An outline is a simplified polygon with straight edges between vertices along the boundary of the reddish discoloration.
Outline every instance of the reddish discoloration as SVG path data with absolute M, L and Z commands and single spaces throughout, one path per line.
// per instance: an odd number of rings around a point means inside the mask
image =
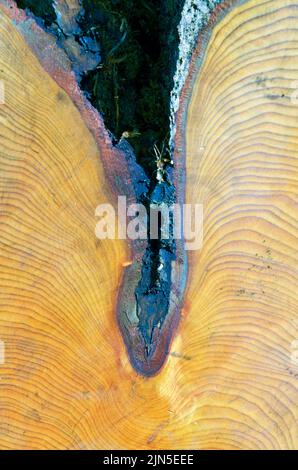
M 25 11 L 18 9 L 13 0 L 0 0 L 0 7 L 5 13 L 16 25 L 18 29 L 36 56 L 43 67 L 55 81 L 61 89 L 67 93 L 78 109 L 86 125 L 93 135 L 97 143 L 101 153 L 101 159 L 106 171 L 106 175 L 116 193 L 115 180 L 115 176 L 120 175 L 125 191 L 134 200 L 134 195 L 132 191 L 132 178 L 124 157 L 123 153 L 114 147 L 112 143 L 101 116 L 85 97 L 79 87 L 75 75 L 71 69 L 71 64 L 67 56 L 57 45 L 54 37 L 44 31 L 33 19 L 28 17 Z
M 18 24 L 19 23 L 23 21 L 27 18 L 25 11 L 19 9 L 13 0 L 2 0 L 1 3 L 1 7 L 10 18 Z
M 67 93 L 78 109 L 86 125 L 93 135 L 100 151 L 100 156 L 115 196 L 120 193 L 128 195 L 129 202 L 134 202 L 135 197 L 133 189 L 134 168 L 129 168 L 123 152 L 113 147 L 112 143 L 101 116 L 85 97 L 79 87 L 70 62 L 65 53 L 57 45 L 54 37 L 47 33 L 22 11 L 18 9 L 12 0 L 0 0 L 0 6 L 13 21 L 47 73 L 55 80 L 59 87 Z M 173 178 L 176 189 L 178 202 L 183 203 L 185 199 L 185 187 L 186 183 L 185 168 L 185 139 L 187 111 L 192 92 L 194 81 L 199 71 L 210 35 L 214 26 L 227 11 L 235 4 L 238 0 L 229 0 L 217 6 L 207 25 L 202 31 L 189 68 L 189 73 L 181 94 L 179 110 L 176 117 L 175 156 L 174 154 L 175 168 L 173 174 Z M 139 372 L 146 376 L 152 376 L 159 372 L 166 362 L 169 352 L 171 342 L 178 327 L 180 316 L 187 317 L 188 306 L 184 306 L 182 313 L 178 308 L 173 308 L 172 312 L 165 319 L 158 337 L 158 343 L 149 360 L 146 356 L 143 340 L 137 328 L 131 327 L 129 333 L 129 341 L 125 340 L 132 363 Z M 172 291 L 176 293 L 178 299 L 182 295 L 179 281 L 184 275 L 184 267 L 183 262 L 176 266 L 177 273 L 175 282 L 172 287 Z M 141 263 L 146 244 L 132 245 L 132 252 L 134 263 Z M 177 259 L 183 259 L 182 247 L 178 247 L 177 252 Z M 116 184 L 115 180 L 120 177 L 121 182 Z M 130 261 L 125 268 L 130 269 Z M 134 303 L 135 297 L 128 301 Z

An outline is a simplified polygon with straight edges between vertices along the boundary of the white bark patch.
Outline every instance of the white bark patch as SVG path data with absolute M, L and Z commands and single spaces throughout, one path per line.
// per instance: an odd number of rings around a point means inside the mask
M 175 122 L 176 114 L 179 108 L 181 91 L 187 77 L 192 54 L 196 44 L 200 31 L 207 22 L 212 12 L 216 5 L 222 2 L 222 0 L 185 0 L 180 23 L 178 27 L 179 39 L 179 52 L 176 70 L 174 77 L 174 86 L 171 94 L 170 113 L 170 144 L 172 145 L 176 133 Z

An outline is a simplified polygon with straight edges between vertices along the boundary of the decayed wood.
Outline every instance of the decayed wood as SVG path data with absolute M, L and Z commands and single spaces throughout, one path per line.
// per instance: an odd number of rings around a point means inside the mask
M 147 379 L 136 374 L 130 365 L 116 321 L 116 302 L 124 266 L 131 261 L 128 243 L 121 241 L 97 241 L 94 235 L 94 208 L 101 202 L 115 203 L 115 193 L 107 180 L 103 165 L 113 167 L 113 161 L 86 127 L 86 116 L 76 101 L 84 120 L 70 98 L 45 71 L 5 13 L 0 13 L 0 78 L 5 84 L 5 104 L 1 105 L 0 144 L 1 237 L 0 242 L 0 339 L 5 345 L 5 361 L 0 366 L 0 448 L 90 448 L 154 449 L 259 448 L 297 448 L 297 365 L 293 359 L 291 345 L 297 337 L 297 295 L 294 284 L 297 247 L 297 229 L 295 217 L 296 168 L 298 106 L 291 100 L 292 82 L 297 79 L 297 8 L 288 0 L 280 2 L 253 0 L 240 5 L 235 2 L 228 14 L 215 16 L 199 42 L 192 66 L 193 75 L 186 85 L 178 119 L 177 150 L 186 132 L 186 148 L 176 155 L 181 172 L 186 155 L 186 202 L 205 204 L 204 243 L 201 251 L 189 253 L 188 289 L 180 326 L 165 366 L 157 376 Z

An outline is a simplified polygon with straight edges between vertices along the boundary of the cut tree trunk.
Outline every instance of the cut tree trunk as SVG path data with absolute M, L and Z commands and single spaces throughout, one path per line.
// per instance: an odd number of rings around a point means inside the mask
M 298 7 L 288 0 L 263 2 L 253 0 L 233 8 L 214 28 L 208 42 L 208 30 L 201 36 L 193 63 L 193 78 L 185 87 L 187 109 L 186 117 L 186 202 L 204 204 L 204 242 L 201 250 L 189 252 L 189 275 L 186 299 L 187 318 L 181 329 L 182 353 L 193 358 L 183 370 L 183 381 L 190 397 L 196 396 L 188 429 L 197 439 L 199 448 L 255 448 L 259 449 L 298 448 L 297 408 L 297 349 L 298 327 L 297 257 L 298 249 L 297 201 L 298 189 L 298 100 L 294 98 L 294 89 L 298 74 Z M 181 125 L 182 136 L 185 127 Z
M 202 250 L 188 252 L 189 267 L 188 282 L 181 322 L 162 370 L 154 377 L 146 378 L 136 373 L 130 363 L 116 319 L 117 300 L 125 266 L 131 262 L 132 251 L 128 241 L 95 239 L 95 208 L 102 203 L 117 204 L 117 189 L 112 183 L 118 174 L 130 185 L 129 176 L 116 151 L 111 150 L 101 122 L 73 84 L 73 77 L 63 65 L 52 66 L 51 50 L 38 53 L 40 30 L 15 9 L 9 12 L 4 1 L 0 3 L 0 77 L 4 99 L 0 107 L 0 342 L 5 353 L 0 368 L 0 449 L 297 449 L 297 336 L 297 187 L 298 103 L 294 82 L 298 80 L 298 9 L 290 0 L 251 1 L 223 3 L 200 36 L 183 92 L 177 120 L 176 165 L 181 176 L 185 174 L 186 202 L 204 204 L 204 238 Z M 182 178 L 177 178 L 178 192 L 183 193 Z

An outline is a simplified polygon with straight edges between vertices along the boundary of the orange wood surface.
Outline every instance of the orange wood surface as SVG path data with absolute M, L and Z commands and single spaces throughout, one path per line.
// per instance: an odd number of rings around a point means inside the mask
M 185 126 L 180 132 L 186 132 L 186 202 L 204 204 L 204 242 L 201 250 L 189 252 L 189 277 L 182 319 L 164 368 L 153 378 L 141 377 L 131 368 L 116 321 L 116 302 L 124 265 L 131 260 L 127 241 L 96 240 L 94 209 L 102 202 L 115 203 L 115 197 L 102 166 L 103 154 L 71 99 L 44 69 L 12 22 L 0 7 L 0 79 L 5 86 L 5 102 L 0 108 L 0 338 L 5 347 L 5 358 L 0 367 L 0 449 L 294 449 L 298 443 L 297 416 L 297 381 L 298 367 L 293 348 L 297 335 L 297 189 L 298 103 L 291 99 L 298 73 L 298 5 L 290 0 L 251 0 L 235 7 L 215 25 L 196 76 Z

